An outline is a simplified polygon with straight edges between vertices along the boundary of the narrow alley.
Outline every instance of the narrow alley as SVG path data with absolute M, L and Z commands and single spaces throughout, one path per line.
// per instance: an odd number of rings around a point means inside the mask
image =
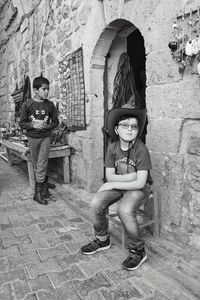
M 147 239 L 148 260 L 137 271 L 129 271 L 122 269 L 121 263 L 127 254 L 122 250 L 119 237 L 111 235 L 112 246 L 109 250 L 92 255 L 83 255 L 80 250 L 81 246 L 93 238 L 92 226 L 89 220 L 88 203 L 91 195 L 83 190 L 77 189 L 72 185 L 64 185 L 58 184 L 53 193 L 52 201 L 45 207 L 32 201 L 32 192 L 29 186 L 27 170 L 18 165 L 11 167 L 4 160 L 0 158 L 0 185 L 1 189 L 0 204 L 0 300 L 18 299 L 35 300 L 82 300 L 116 300 L 120 299 L 177 300 L 191 300 L 200 298 L 200 258 L 198 253 L 186 246 L 162 236 L 156 240 L 150 236 Z

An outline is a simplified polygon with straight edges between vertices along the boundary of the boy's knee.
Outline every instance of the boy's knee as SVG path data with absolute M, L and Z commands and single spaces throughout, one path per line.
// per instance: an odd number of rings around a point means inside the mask
M 136 201 L 141 198 L 143 197 L 143 192 L 140 190 L 135 190 L 133 191 L 129 191 L 128 194 L 129 199 L 130 198 L 132 202 Z
M 119 204 L 118 207 L 117 212 L 119 217 L 125 220 L 126 220 L 127 216 L 130 216 L 130 214 L 132 218 L 136 218 L 137 213 L 137 209 L 134 210 L 132 206 L 128 205 L 126 205 L 123 203 L 121 204 Z
M 101 199 L 98 194 L 98 192 L 93 198 L 90 204 L 90 209 L 91 207 L 92 211 L 96 211 L 99 210 L 100 206 L 101 208 Z

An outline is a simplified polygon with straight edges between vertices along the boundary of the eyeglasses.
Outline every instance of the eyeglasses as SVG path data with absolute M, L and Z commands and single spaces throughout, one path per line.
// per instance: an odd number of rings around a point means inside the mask
M 138 128 L 139 130 L 138 125 L 134 124 L 131 125 L 127 123 L 120 123 L 117 125 L 122 127 L 121 128 L 125 129 L 129 129 L 130 126 L 131 128 L 131 130 L 138 130 Z

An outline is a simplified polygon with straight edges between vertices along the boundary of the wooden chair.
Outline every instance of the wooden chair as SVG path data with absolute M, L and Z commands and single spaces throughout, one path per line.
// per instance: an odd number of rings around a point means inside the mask
M 157 191 L 155 188 L 151 187 L 148 194 L 146 196 L 146 200 L 144 204 L 138 209 L 138 216 L 142 218 L 144 220 L 143 221 L 140 225 L 139 223 L 140 229 L 146 227 L 152 227 L 152 233 L 154 237 L 158 237 L 159 235 L 159 227 L 158 206 L 158 200 Z M 123 225 L 118 217 L 117 212 L 110 212 L 110 214 L 108 209 L 108 216 L 109 220 L 113 222 L 115 224 L 121 227 L 121 240 L 123 249 L 125 249 L 126 245 L 126 234 L 125 229 Z

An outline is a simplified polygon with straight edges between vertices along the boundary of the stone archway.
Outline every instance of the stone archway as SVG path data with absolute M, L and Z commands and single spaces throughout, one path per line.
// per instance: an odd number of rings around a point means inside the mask
M 91 133 L 92 143 L 91 162 L 95 161 L 95 165 L 91 171 L 91 181 L 90 186 L 92 186 L 92 190 L 99 186 L 104 176 L 103 172 L 104 148 L 104 138 L 101 129 L 104 125 L 104 118 L 106 110 L 111 108 L 111 100 L 112 96 L 113 82 L 116 72 L 119 58 L 122 52 L 126 52 L 126 40 L 128 35 L 137 29 L 131 22 L 123 19 L 117 19 L 109 24 L 101 34 L 95 46 L 91 60 L 90 76 L 91 114 Z

